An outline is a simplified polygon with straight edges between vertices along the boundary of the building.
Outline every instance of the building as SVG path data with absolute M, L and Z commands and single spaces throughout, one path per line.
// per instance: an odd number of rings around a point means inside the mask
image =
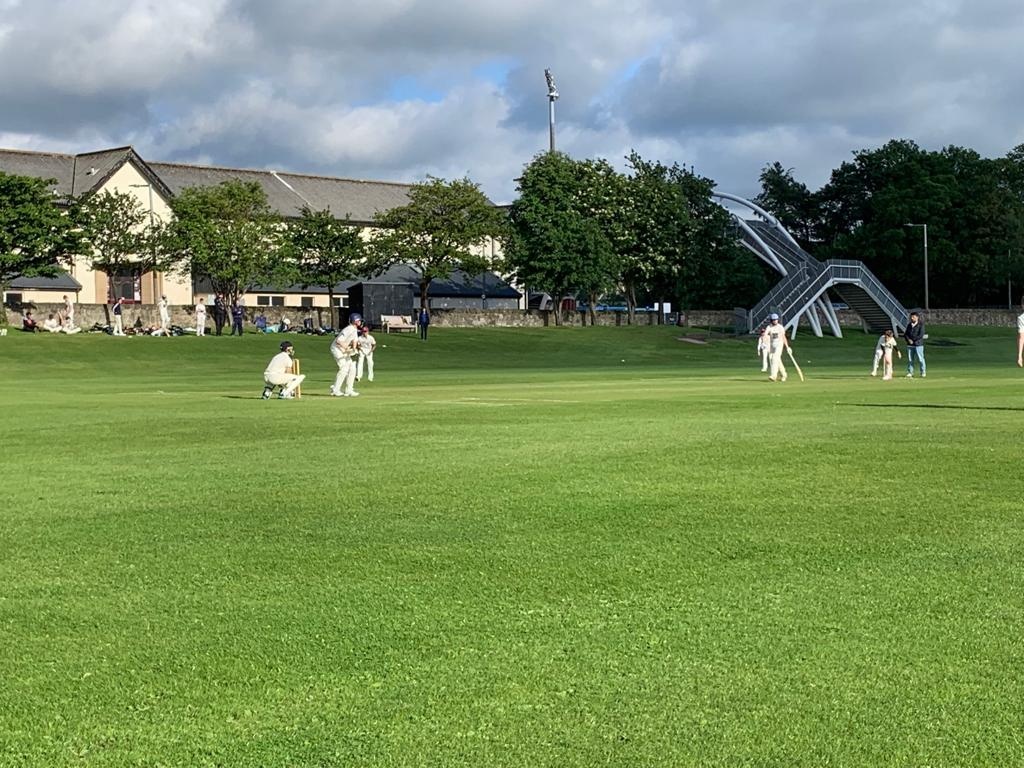
M 408 204 L 411 185 L 291 173 L 145 161 L 130 145 L 78 155 L 0 149 L 0 172 L 52 180 L 55 203 L 108 190 L 135 195 L 152 221 L 166 221 L 171 215 L 169 201 L 186 187 L 215 186 L 230 179 L 260 184 L 272 209 L 285 219 L 298 217 L 303 207 L 329 211 L 369 230 L 377 213 Z M 65 275 L 54 278 L 17 278 L 3 297 L 5 302 L 43 303 L 57 301 L 65 294 L 75 293 L 77 304 L 105 304 L 120 296 L 130 303 L 153 304 L 164 294 L 172 305 L 192 305 L 201 294 L 209 299 L 209 286 L 191 278 L 168 273 L 134 271 L 111 278 L 91 268 L 89 260 L 78 257 Z M 328 307 L 328 291 L 325 286 L 258 286 L 242 297 L 247 306 Z M 464 286 L 463 295 L 450 285 L 439 288 L 438 298 L 471 295 L 481 302 L 480 277 L 452 279 L 479 283 L 476 287 Z M 496 275 L 489 275 L 493 301 L 508 299 L 510 287 Z M 347 306 L 347 289 L 357 281 L 348 281 L 334 287 L 336 305 Z M 492 255 L 498 254 L 495 242 L 486 245 Z M 416 279 L 413 270 L 408 279 Z

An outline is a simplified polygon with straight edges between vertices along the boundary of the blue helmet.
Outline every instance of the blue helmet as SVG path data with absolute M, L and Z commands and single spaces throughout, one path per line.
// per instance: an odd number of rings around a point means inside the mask
M 349 322 L 354 323 L 361 322 L 363 318 L 361 314 L 357 313 L 351 313 L 349 317 Z

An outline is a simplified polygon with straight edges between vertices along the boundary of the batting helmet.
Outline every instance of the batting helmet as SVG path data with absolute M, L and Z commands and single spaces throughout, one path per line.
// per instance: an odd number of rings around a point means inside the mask
M 288 341 L 284 341 L 280 343 L 280 349 L 283 351 L 293 347 L 293 346 L 292 342 Z
M 361 314 L 353 312 L 355 313 L 350 314 L 349 318 L 349 322 L 352 323 L 361 322 L 363 318 Z

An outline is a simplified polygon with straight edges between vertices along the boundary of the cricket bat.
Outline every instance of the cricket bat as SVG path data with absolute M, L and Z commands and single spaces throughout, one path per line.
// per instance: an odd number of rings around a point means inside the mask
M 804 375 L 793 354 L 791 348 L 787 346 L 787 350 L 790 359 L 798 374 L 801 381 L 805 381 Z

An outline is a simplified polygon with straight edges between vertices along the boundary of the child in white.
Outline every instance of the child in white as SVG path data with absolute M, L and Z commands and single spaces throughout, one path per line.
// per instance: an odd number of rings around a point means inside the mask
M 365 366 L 368 381 L 372 382 L 374 379 L 374 364 L 373 355 L 376 345 L 374 337 L 370 334 L 368 326 L 362 326 L 360 334 L 357 343 L 358 351 L 358 355 L 356 377 L 356 381 L 360 381 L 363 376 Z
M 789 346 L 784 327 L 779 321 L 779 316 L 773 313 L 770 317 L 770 324 L 766 330 L 769 339 L 770 357 L 770 364 L 769 379 L 773 382 L 780 379 L 784 383 L 787 379 L 787 372 L 782 361 L 782 353 Z
M 758 338 L 757 347 L 757 355 L 761 358 L 762 366 L 762 372 L 768 372 L 769 368 L 770 342 L 766 327 L 762 327 Z
M 901 358 L 902 356 L 898 349 L 898 345 L 891 329 L 885 331 L 879 342 L 882 349 L 884 362 L 883 367 L 883 380 L 891 380 L 893 376 L 893 350 Z
M 330 390 L 332 396 L 343 396 L 347 397 L 358 396 L 353 388 L 356 372 L 356 363 L 354 358 L 358 350 L 358 335 L 361 316 L 355 313 L 350 316 L 350 323 L 333 341 L 330 348 L 331 353 L 336 362 L 338 369 L 335 381 Z
M 65 328 L 66 332 L 75 327 L 75 309 L 73 301 L 65 294 L 63 297 L 64 306 Z
M 196 336 L 205 336 L 205 330 L 207 315 L 207 309 L 203 298 L 200 297 L 195 307 L 196 323 Z
M 305 375 L 294 375 L 292 357 L 295 350 L 290 342 L 282 342 L 280 346 L 282 351 L 273 357 L 264 372 L 265 387 L 261 399 L 268 399 L 275 386 L 283 386 L 279 399 L 294 399 L 294 390 L 305 380 Z

